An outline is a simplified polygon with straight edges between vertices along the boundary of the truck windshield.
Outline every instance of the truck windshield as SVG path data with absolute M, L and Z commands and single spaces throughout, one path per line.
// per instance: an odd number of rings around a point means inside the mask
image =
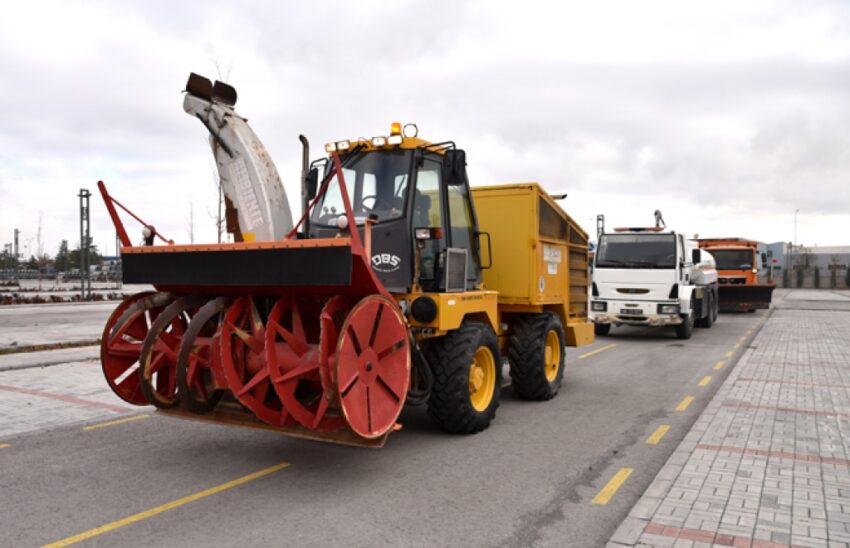
M 676 253 L 675 236 L 671 234 L 607 234 L 601 236 L 596 254 L 595 267 L 600 268 L 655 268 L 666 269 L 675 267 Z
M 361 225 L 369 214 L 375 214 L 379 222 L 403 217 L 413 150 L 383 150 L 362 153 L 342 169 L 356 223 Z M 344 206 L 337 177 L 334 175 L 324 195 L 313 209 L 311 215 L 311 222 L 321 225 L 333 225 L 337 217 L 344 214 Z M 330 161 L 328 167 L 328 173 L 332 165 Z
M 711 249 L 709 251 L 716 261 L 716 268 L 719 270 L 749 270 L 753 268 L 753 251 L 745 249 Z

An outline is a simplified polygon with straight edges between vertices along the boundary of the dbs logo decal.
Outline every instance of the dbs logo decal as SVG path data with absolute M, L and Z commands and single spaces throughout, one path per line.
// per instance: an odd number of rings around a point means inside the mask
M 386 273 L 390 273 L 399 270 L 400 266 L 401 260 L 397 255 L 386 253 L 372 255 L 371 261 L 373 269 L 379 272 Z

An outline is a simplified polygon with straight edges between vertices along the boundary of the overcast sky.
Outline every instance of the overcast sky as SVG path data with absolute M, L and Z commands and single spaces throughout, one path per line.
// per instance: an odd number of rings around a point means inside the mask
M 182 91 L 189 71 L 226 79 L 239 90 L 238 109 L 265 143 L 281 173 L 295 215 L 299 209 L 300 132 L 310 137 L 316 158 L 326 141 L 386 134 L 391 121 L 417 122 L 421 137 L 433 141 L 455 140 L 466 151 L 472 185 L 537 181 L 552 193 L 569 193 L 562 206 L 591 234 L 599 212 L 611 226 L 651 224 L 653 210 L 661 209 L 670 228 L 703 236 L 745 236 L 769 242 L 793 239 L 795 210 L 799 209 L 797 242 L 807 245 L 850 245 L 850 1 L 690 1 L 503 2 L 485 1 L 231 2 L 1 2 L 0 9 L 0 243 L 11 242 L 14 227 L 22 229 L 21 246 L 34 254 L 40 215 L 45 253 L 54 254 L 61 238 L 79 243 L 77 192 L 83 187 L 92 190 L 92 232 L 99 249 L 114 253 L 114 233 L 95 185 L 102 178 L 118 198 L 178 243 L 188 242 L 190 205 L 194 209 L 195 242 L 213 241 L 216 191 L 206 129 L 182 111 Z M 128 225 L 133 240 L 139 239 L 139 226 Z

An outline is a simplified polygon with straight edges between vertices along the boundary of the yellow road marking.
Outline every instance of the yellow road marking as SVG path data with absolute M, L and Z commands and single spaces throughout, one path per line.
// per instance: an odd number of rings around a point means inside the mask
M 137 420 L 144 419 L 150 416 L 146 414 L 142 414 L 120 419 L 99 423 L 82 427 L 82 429 L 87 431 L 99 428 L 105 427 L 132 422 Z
M 676 411 L 683 411 L 687 409 L 694 399 L 694 397 L 692 396 L 687 396 L 680 402 L 676 408 Z
M 743 342 L 745 341 L 747 337 L 746 336 L 742 336 L 739 340 L 739 342 Z
M 671 427 L 668 425 L 660 425 L 646 441 L 647 444 L 652 444 L 654 445 L 659 443 L 661 439 L 667 432 Z
M 265 476 L 271 474 L 289 466 L 289 463 L 284 462 L 261 470 L 256 472 L 185 497 L 162 505 L 124 518 L 44 546 L 43 548 L 57 548 L 67 546 L 154 516 L 167 511 L 173 509 Z
M 628 478 L 634 470 L 633 468 L 621 468 L 592 500 L 592 504 L 603 505 L 607 504 L 617 491 Z
M 739 342 L 735 344 L 733 348 L 737 349 L 738 348 L 740 347 L 740 342 Z
M 5 448 L 7 448 L 11 446 L 8 444 L 0 444 L 0 449 Z
M 711 376 L 704 376 L 699 383 L 699 386 L 702 387 L 707 386 L 710 382 L 712 378 Z
M 716 370 L 719 370 L 723 368 L 725 362 L 721 360 L 716 363 L 713 368 Z
M 730 358 L 728 357 L 732 357 L 734 353 L 733 351 L 730 351 L 725 353 L 725 357 Z
M 576 358 L 579 359 L 583 359 L 599 353 L 617 346 L 616 343 L 613 343 L 581 355 Z

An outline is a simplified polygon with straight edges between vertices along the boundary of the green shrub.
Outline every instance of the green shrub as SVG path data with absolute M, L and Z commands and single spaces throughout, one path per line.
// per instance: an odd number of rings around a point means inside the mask
M 816 288 L 820 288 L 820 267 L 816 266 L 814 269 L 814 287 Z
M 845 269 L 845 284 L 847 288 L 850 288 L 850 267 L 849 267 Z
M 804 269 L 801 267 L 796 270 L 796 287 L 800 289 L 803 285 L 804 275 Z
M 837 288 L 837 270 L 838 269 L 834 268 L 830 270 L 830 287 L 834 289 L 835 288 Z

